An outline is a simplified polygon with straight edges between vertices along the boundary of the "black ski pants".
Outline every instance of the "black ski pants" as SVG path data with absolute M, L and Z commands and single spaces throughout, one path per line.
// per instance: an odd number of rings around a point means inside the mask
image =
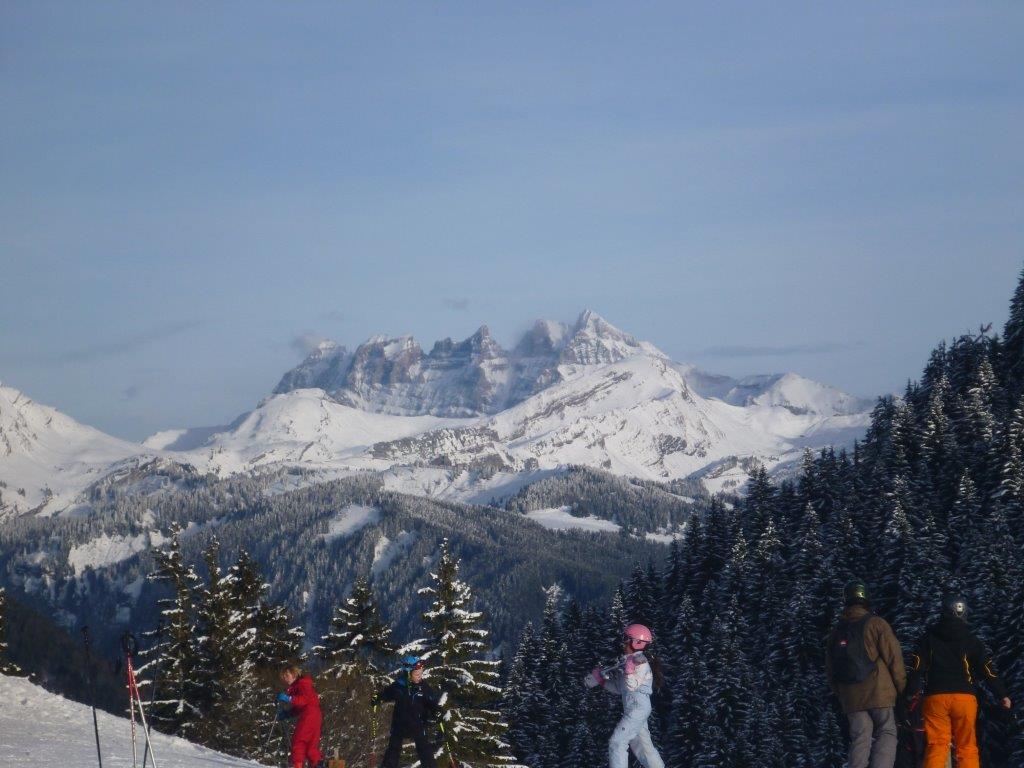
M 381 768 L 399 768 L 399 761 L 404 740 L 413 740 L 422 768 L 438 768 L 434 755 L 434 747 L 424 732 L 420 732 L 408 735 L 404 735 L 399 732 L 393 731 L 390 736 L 389 742 L 384 755 Z

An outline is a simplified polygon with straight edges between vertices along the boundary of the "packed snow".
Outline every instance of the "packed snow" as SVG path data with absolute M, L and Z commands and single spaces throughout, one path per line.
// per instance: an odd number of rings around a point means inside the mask
M 6 768 L 83 768 L 97 765 L 96 744 L 91 708 L 49 692 L 24 679 L 0 675 L 0 764 Z M 224 755 L 180 739 L 152 732 L 153 752 L 160 768 L 259 768 L 258 764 Z M 128 719 L 97 711 L 103 768 L 127 768 L 132 765 L 131 727 Z M 140 763 L 144 749 L 143 736 L 139 727 L 138 759 Z

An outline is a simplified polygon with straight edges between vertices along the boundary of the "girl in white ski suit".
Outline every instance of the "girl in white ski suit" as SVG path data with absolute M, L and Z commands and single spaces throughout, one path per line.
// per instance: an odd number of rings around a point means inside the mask
M 651 666 L 641 651 L 652 639 L 649 630 L 641 625 L 632 625 L 626 629 L 625 653 L 617 666 L 606 675 L 596 668 L 591 674 L 594 681 L 608 691 L 621 696 L 624 712 L 611 737 L 608 748 L 609 768 L 627 768 L 630 749 L 645 768 L 664 768 L 664 764 L 652 741 L 647 721 L 651 713 L 651 698 L 654 688 L 654 677 Z M 633 634 L 639 635 L 635 640 Z

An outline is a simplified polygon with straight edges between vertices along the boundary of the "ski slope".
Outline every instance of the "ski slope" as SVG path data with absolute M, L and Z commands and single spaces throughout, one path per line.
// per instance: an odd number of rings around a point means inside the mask
M 87 768 L 98 765 L 91 708 L 49 692 L 23 679 L 0 675 L 0 766 L 7 768 Z M 152 736 L 157 768 L 259 768 L 257 763 L 230 757 L 180 739 L 153 732 Z M 104 768 L 126 768 L 132 766 L 132 751 L 129 720 L 98 711 L 99 730 Z M 143 735 L 139 728 L 139 766 L 142 758 L 144 747 Z

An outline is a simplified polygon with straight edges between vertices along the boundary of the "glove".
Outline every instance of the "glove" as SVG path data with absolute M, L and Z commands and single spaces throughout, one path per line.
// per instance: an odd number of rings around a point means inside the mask
M 903 695 L 898 695 L 894 707 L 894 714 L 898 723 L 902 724 L 908 722 L 909 718 L 909 709 L 907 700 Z
M 584 678 L 584 683 L 587 688 L 591 688 L 600 686 L 604 684 L 605 680 L 600 667 L 596 667 Z
M 285 693 L 282 693 L 277 695 L 277 701 L 283 704 L 290 704 L 292 700 L 292 697 Z
M 626 657 L 623 667 L 625 675 L 630 675 L 634 673 L 636 669 L 636 664 L 633 656 Z

